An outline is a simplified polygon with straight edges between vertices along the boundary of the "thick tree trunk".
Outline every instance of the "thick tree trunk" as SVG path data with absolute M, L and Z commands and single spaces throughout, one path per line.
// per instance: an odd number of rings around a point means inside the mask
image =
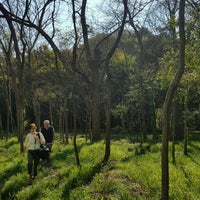
M 99 80 L 99 76 L 97 72 L 93 72 L 93 79 L 97 81 L 92 82 L 94 83 L 94 84 L 92 88 L 92 142 L 95 142 L 100 140 L 101 139 L 100 132 L 100 89 L 98 81 Z
M 91 103 L 87 98 L 85 101 L 86 109 L 86 113 L 87 111 L 86 116 L 86 143 L 89 138 L 90 142 L 93 140 L 91 140 L 92 138 L 92 129 L 91 124 L 92 126 L 91 119 Z
M 179 66 L 177 70 L 174 78 L 170 84 L 168 88 L 163 107 L 162 124 L 163 128 L 162 147 L 162 156 L 161 154 L 162 160 L 161 158 L 162 162 L 161 164 L 162 168 L 162 180 L 161 195 L 161 199 L 164 200 L 168 200 L 169 198 L 169 176 L 168 155 L 168 144 L 169 126 L 170 108 L 174 95 L 184 71 L 185 67 L 185 34 L 184 25 L 185 21 L 184 17 L 185 7 L 185 0 L 180 0 L 179 13 L 179 33 L 180 39 L 179 60 Z
M 16 101 L 17 117 L 17 131 L 18 137 L 20 144 L 20 152 L 23 153 L 24 151 L 24 143 L 23 145 L 24 139 L 24 112 L 25 106 L 24 108 L 24 103 L 23 88 L 22 89 L 19 85 L 18 91 L 16 93 Z
M 32 106 L 33 104 L 33 109 L 35 118 L 35 122 L 39 128 L 41 124 L 40 119 L 40 107 L 39 102 L 35 99 L 34 101 L 33 99 Z M 31 96 L 34 98 L 32 95 Z

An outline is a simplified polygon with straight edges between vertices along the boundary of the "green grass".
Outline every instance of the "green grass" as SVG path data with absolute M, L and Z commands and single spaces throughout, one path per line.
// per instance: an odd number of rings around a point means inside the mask
M 64 145 L 57 141 L 53 147 L 53 151 L 51 155 L 51 161 L 48 167 L 44 169 L 39 169 L 38 176 L 31 186 L 28 181 L 27 168 L 27 158 L 22 156 L 19 151 L 19 145 L 16 138 L 12 137 L 6 144 L 4 140 L 0 140 L 0 184 L 1 200 L 61 200 L 65 199 L 74 200 L 136 200 L 134 199 L 142 200 L 146 199 L 150 200 L 161 199 L 161 143 L 145 143 L 142 147 L 137 143 L 131 143 L 129 138 L 120 139 L 116 139 L 111 142 L 111 154 L 110 161 L 105 165 L 101 164 L 104 154 L 104 141 L 92 144 L 86 143 L 84 137 L 78 137 L 78 146 L 80 154 L 81 169 L 76 166 L 72 140 L 69 145 Z M 200 146 L 200 136 L 193 139 L 190 137 L 188 148 L 189 156 L 183 156 L 183 145 L 180 141 L 176 146 L 176 165 L 171 164 L 171 156 L 169 151 L 169 158 L 170 162 L 169 166 L 170 174 L 170 199 L 175 200 L 196 200 L 200 199 Z M 169 148 L 171 151 L 171 143 Z

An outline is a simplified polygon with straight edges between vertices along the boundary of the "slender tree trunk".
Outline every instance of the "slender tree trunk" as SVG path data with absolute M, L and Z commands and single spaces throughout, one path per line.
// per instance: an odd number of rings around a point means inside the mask
M 52 105 L 51 100 L 49 100 L 49 107 L 50 117 L 50 121 L 53 126 L 54 123 L 53 118 Z
M 89 134 L 89 139 L 91 143 L 92 141 L 92 116 L 90 111 L 89 116 L 88 124 L 89 132 L 88 130 Z
M 184 105 L 184 109 L 185 113 L 184 118 L 184 155 L 188 156 L 186 155 L 188 155 L 188 150 L 187 146 L 188 142 L 188 137 L 187 124 L 187 120 L 188 116 L 187 118 L 188 113 L 187 102 L 187 96 L 183 97 L 185 98 Z
M 64 119 L 63 114 L 63 109 L 62 100 L 60 106 L 59 121 L 59 128 L 60 136 L 60 140 L 63 141 L 64 134 L 63 123 L 64 122 L 63 117 Z
M 10 93 L 9 86 L 9 80 L 6 84 L 6 110 L 7 116 L 6 131 L 6 141 L 8 141 L 10 128 L 10 120 L 11 116 L 10 115 L 10 106 L 9 95 L 10 97 L 9 91 Z
M 68 121 L 68 110 L 66 110 L 65 113 L 65 143 L 68 144 L 69 144 L 69 134 Z
M 176 119 L 176 97 L 174 97 L 172 112 L 172 163 L 174 164 L 176 163 L 175 158 L 175 129 L 176 123 L 175 125 Z
M 105 148 L 104 163 L 107 163 L 108 159 L 109 161 L 110 155 L 110 124 L 111 108 L 111 79 L 110 74 L 107 78 L 106 90 L 107 90 L 106 104 L 105 108 L 106 118 L 106 132 L 105 141 L 106 143 Z
M 12 103 L 12 99 L 11 88 L 11 84 L 10 86 L 11 82 L 9 82 L 9 105 L 10 119 L 10 124 L 11 132 L 15 131 L 14 130 L 14 125 L 13 120 L 14 122 L 13 118 Z
M 161 164 L 162 168 L 162 180 L 161 195 L 161 199 L 164 200 L 168 200 L 169 198 L 169 176 L 168 155 L 168 142 L 169 128 L 169 124 L 170 108 L 172 100 L 181 78 L 184 72 L 185 66 L 185 32 L 184 28 L 185 22 L 184 16 L 185 8 L 185 0 L 180 0 L 179 13 L 179 35 L 180 39 L 179 60 L 179 66 L 177 70 L 174 78 L 170 84 L 167 91 L 164 104 L 163 106 L 162 125 L 163 129 L 162 146 L 162 156 L 161 154 L 162 160 L 161 158 L 162 162 Z
M 69 144 L 69 137 L 68 122 L 68 113 L 67 104 L 67 100 L 65 100 L 64 105 L 64 119 L 65 123 L 64 121 L 65 127 L 65 143 L 68 144 Z
M 2 122 L 2 118 L 0 113 L 0 132 L 3 136 L 3 133 Z M 3 137 L 2 136 L 2 138 L 3 138 Z
M 74 118 L 73 117 L 74 125 L 74 137 L 73 141 L 75 154 L 76 162 L 77 166 L 80 167 L 81 167 L 79 156 L 79 152 L 78 151 L 76 139 L 77 137 L 77 115 L 76 106 L 76 102 L 74 98 L 73 102 L 73 106 Z

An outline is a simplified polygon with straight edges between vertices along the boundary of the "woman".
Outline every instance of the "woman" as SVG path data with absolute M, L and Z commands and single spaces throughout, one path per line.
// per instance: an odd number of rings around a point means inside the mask
M 32 123 L 31 125 L 30 123 L 30 133 L 26 136 L 25 143 L 25 149 L 29 148 L 28 149 L 28 172 L 30 180 L 33 180 L 37 175 L 37 168 L 39 161 L 39 154 L 40 144 L 44 144 L 45 142 L 44 136 L 40 132 L 36 132 L 37 126 L 36 128 L 36 124 Z M 39 138 L 38 136 L 39 133 Z

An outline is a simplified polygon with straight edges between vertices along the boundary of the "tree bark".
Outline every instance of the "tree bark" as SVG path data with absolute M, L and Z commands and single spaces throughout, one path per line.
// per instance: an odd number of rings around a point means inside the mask
M 175 129 L 176 115 L 176 99 L 175 96 L 172 104 L 172 162 L 174 165 L 176 161 L 175 160 L 175 133 L 176 135 Z
M 96 142 L 100 140 L 101 139 L 100 132 L 100 91 L 99 76 L 98 72 L 95 70 L 96 71 L 92 73 L 93 75 L 93 80 L 92 82 L 94 83 L 92 87 L 92 142 Z
M 185 111 L 184 120 L 184 155 L 188 156 L 186 155 L 188 155 L 188 150 L 187 146 L 188 142 L 188 138 L 187 125 L 187 121 L 188 115 L 187 117 L 188 113 L 187 100 L 187 96 L 183 97 L 185 98 L 184 103 L 184 113 Z
M 81 167 L 79 156 L 79 154 L 76 140 L 77 136 L 77 117 L 76 104 L 75 97 L 73 97 L 73 112 L 74 118 L 73 116 L 74 131 L 74 140 L 73 138 L 74 149 L 76 161 L 77 166 L 80 167 Z
M 110 153 L 110 126 L 111 110 L 111 78 L 109 74 L 107 78 L 106 91 L 107 91 L 106 100 L 105 112 L 106 116 L 106 129 L 105 144 L 106 142 L 105 148 L 104 163 L 107 163 L 108 159 L 109 161 Z
M 174 78 L 170 84 L 167 91 L 163 107 L 162 122 L 162 126 L 163 130 L 162 135 L 163 133 L 162 140 L 162 152 L 161 157 L 162 177 L 161 198 L 163 200 L 168 200 L 169 198 L 169 176 L 168 155 L 168 144 L 169 126 L 170 108 L 174 95 L 179 83 L 182 76 L 184 72 L 185 66 L 185 21 L 184 17 L 185 9 L 185 0 L 180 0 L 179 9 L 179 35 L 180 39 L 179 48 L 179 65 Z
M 24 102 L 24 88 L 23 77 L 24 65 L 25 51 L 26 47 L 24 46 L 23 45 L 22 55 L 20 52 L 18 41 L 16 33 L 12 20 L 11 16 L 8 13 L 4 8 L 2 4 L 0 4 L 0 9 L 3 14 L 4 15 L 12 35 L 13 40 L 14 44 L 14 48 L 16 55 L 16 60 L 17 74 L 14 81 L 15 81 L 15 87 L 14 85 L 15 91 L 16 104 L 17 112 L 17 130 L 18 136 L 20 143 L 20 151 L 21 153 L 24 152 L 24 147 L 23 143 L 24 139 L 24 107 L 25 109 Z M 23 40 L 22 35 L 19 36 L 21 36 L 20 39 Z M 21 26 L 21 30 L 23 27 L 23 23 Z
M 69 137 L 68 122 L 68 112 L 67 105 L 67 101 L 65 98 L 64 105 L 64 119 L 65 123 L 64 121 L 65 127 L 65 144 L 69 144 Z
M 32 102 L 35 119 L 35 122 L 39 128 L 41 124 L 40 119 L 40 105 L 38 101 L 35 96 L 31 95 L 33 99 L 34 97 L 35 99 L 34 98 Z M 31 91 L 33 91 L 32 89 Z

